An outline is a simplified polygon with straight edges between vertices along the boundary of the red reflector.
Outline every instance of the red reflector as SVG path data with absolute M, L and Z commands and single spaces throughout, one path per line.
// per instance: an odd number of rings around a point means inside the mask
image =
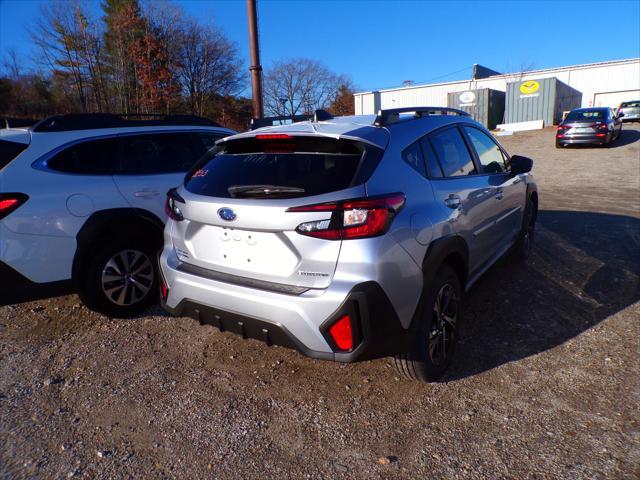
M 351 350 L 353 346 L 353 338 L 351 324 L 351 318 L 347 315 L 345 315 L 340 318 L 330 327 L 329 332 L 339 350 Z
M 598 137 L 603 137 L 607 135 L 604 133 L 596 133 L 597 138 Z
M 557 134 L 557 138 L 564 138 L 564 135 L 562 134 Z
M 169 290 L 167 285 L 163 277 L 161 276 L 160 275 L 161 279 L 160 285 L 161 287 L 161 292 L 162 300 L 165 301 L 167 300 L 168 296 L 168 292 Z
M 290 135 L 286 134 L 259 134 L 255 136 L 256 139 L 261 140 L 286 139 L 290 139 L 294 138 Z

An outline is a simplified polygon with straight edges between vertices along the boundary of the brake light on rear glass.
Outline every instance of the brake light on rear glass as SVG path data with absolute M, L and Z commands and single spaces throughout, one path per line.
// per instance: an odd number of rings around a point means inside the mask
M 299 234 L 330 240 L 336 240 L 374 237 L 386 233 L 394 218 L 404 205 L 405 197 L 403 193 L 396 193 L 373 198 L 349 200 L 335 203 L 319 204 L 289 208 L 287 212 L 317 212 L 328 211 L 332 212 L 331 218 L 303 223 L 298 226 L 296 230 Z
M 254 137 L 259 140 L 275 140 L 290 139 L 294 138 L 290 135 L 286 134 L 259 134 Z
M 29 197 L 25 194 L 19 193 L 0 193 L 0 219 L 4 218 L 14 211 L 27 201 Z

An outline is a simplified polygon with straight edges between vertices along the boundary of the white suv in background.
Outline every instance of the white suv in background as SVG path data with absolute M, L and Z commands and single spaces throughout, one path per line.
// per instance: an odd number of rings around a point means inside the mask
M 157 298 L 157 277 L 156 254 L 162 245 L 162 233 L 165 220 L 164 201 L 167 190 L 180 184 L 186 172 L 221 138 L 236 133 L 204 118 L 187 116 L 152 116 L 137 118 L 107 114 L 56 115 L 37 124 L 31 129 L 0 129 L 0 284 L 0 304 L 14 302 L 27 292 L 33 293 L 40 287 L 74 285 L 84 303 L 89 307 L 110 316 L 132 316 Z

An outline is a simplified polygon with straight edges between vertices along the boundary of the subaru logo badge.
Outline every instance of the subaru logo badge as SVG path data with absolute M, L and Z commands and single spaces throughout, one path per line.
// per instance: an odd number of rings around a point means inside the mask
M 236 219 L 237 217 L 236 213 L 232 210 L 232 209 L 224 207 L 226 208 L 220 208 L 217 212 L 220 218 L 226 221 L 232 221 Z

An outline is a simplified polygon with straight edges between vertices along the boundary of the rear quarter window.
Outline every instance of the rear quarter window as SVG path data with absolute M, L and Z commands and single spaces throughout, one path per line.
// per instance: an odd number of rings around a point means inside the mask
M 0 140 L 0 171 L 5 167 L 23 151 L 28 147 L 28 144 L 21 143 L 8 141 L 4 140 Z
M 47 167 L 52 170 L 65 173 L 85 175 L 110 175 L 115 173 L 118 167 L 118 141 L 115 137 L 110 139 L 90 140 L 70 146 L 58 153 L 47 162 Z

